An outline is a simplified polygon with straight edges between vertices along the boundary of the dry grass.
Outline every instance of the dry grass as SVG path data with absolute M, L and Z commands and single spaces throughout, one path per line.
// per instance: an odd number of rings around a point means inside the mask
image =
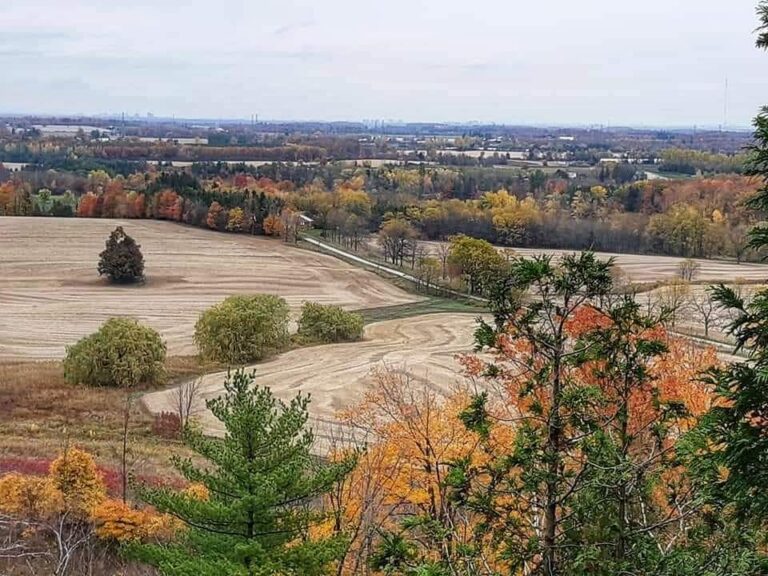
M 113 469 L 119 467 L 122 454 L 123 429 L 126 401 L 130 399 L 129 438 L 129 451 L 132 471 L 138 475 L 151 476 L 173 475 L 168 459 L 172 453 L 184 451 L 180 444 L 155 437 L 151 431 L 153 416 L 146 411 L 138 398 L 146 389 L 132 389 L 127 397 L 124 390 L 69 385 L 64 381 L 61 362 L 57 361 L 40 362 L 5 362 L 0 364 L 0 460 L 47 460 L 55 457 L 69 444 L 77 444 L 93 453 L 101 466 Z M 215 369 L 215 365 L 201 365 L 195 357 L 171 357 L 167 362 L 168 384 Z

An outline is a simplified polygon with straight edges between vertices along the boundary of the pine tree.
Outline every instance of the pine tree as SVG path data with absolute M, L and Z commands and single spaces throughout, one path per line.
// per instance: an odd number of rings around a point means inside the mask
M 712 374 L 712 381 L 723 401 L 714 408 L 702 424 L 703 435 L 710 444 L 722 448 L 711 452 L 702 465 L 709 465 L 710 492 L 718 502 L 734 504 L 744 516 L 765 521 L 768 517 L 768 498 L 764 489 L 768 482 L 768 365 L 768 290 L 761 290 L 749 304 L 731 288 L 721 285 L 714 289 L 714 297 L 721 307 L 731 311 L 735 319 L 728 329 L 737 341 L 737 351 L 743 349 L 749 353 L 749 361 L 732 364 Z M 764 107 L 754 120 L 755 134 L 747 169 L 748 173 L 761 181 L 762 186 L 750 201 L 751 207 L 763 211 L 768 210 L 768 107 Z M 757 47 L 768 50 L 768 0 L 763 0 L 758 7 L 759 25 Z M 758 250 L 768 246 L 768 225 L 759 225 L 751 231 L 751 245 Z
M 721 285 L 712 289 L 714 298 L 722 309 L 729 311 L 734 319 L 728 328 L 737 343 L 736 350 L 748 353 L 748 361 L 733 363 L 710 373 L 710 381 L 718 397 L 714 406 L 702 420 L 698 428 L 686 438 L 691 474 L 711 510 L 706 533 L 708 554 L 702 554 L 711 567 L 715 560 L 739 566 L 738 570 L 723 570 L 717 573 L 768 574 L 768 556 L 760 543 L 765 542 L 768 519 L 768 497 L 765 488 L 768 483 L 768 290 L 759 291 L 749 303 L 730 287 Z M 754 120 L 755 132 L 747 172 L 763 184 L 750 202 L 751 207 L 763 211 L 768 207 L 768 107 L 764 107 Z M 758 48 L 768 49 L 768 0 L 759 3 Z M 768 227 L 764 224 L 751 230 L 751 246 L 759 250 L 768 246 Z M 718 548 L 713 547 L 711 533 L 721 541 Z
M 350 471 L 352 462 L 324 464 L 312 455 L 313 433 L 307 426 L 309 397 L 299 395 L 288 404 L 276 399 L 268 388 L 252 386 L 255 374 L 239 370 L 227 376 L 224 395 L 206 403 L 209 410 L 224 425 L 224 439 L 204 436 L 199 430 L 189 429 L 185 434 L 186 445 L 207 463 L 199 466 L 200 458 L 190 459 L 174 458 L 173 464 L 188 481 L 204 485 L 209 495 L 207 499 L 192 498 L 188 493 L 164 489 L 140 488 L 141 497 L 153 506 L 180 519 L 189 528 L 180 540 L 169 545 L 141 545 L 133 549 L 138 558 L 158 567 L 166 575 L 254 575 L 281 574 L 310 575 L 326 573 L 330 563 L 343 552 L 343 543 L 338 536 L 315 539 L 309 537 L 309 530 L 323 519 L 319 510 L 320 498 Z
M 122 227 L 118 226 L 111 234 L 107 241 L 105 250 L 101 252 L 98 267 L 99 275 L 106 275 L 113 283 L 132 283 L 144 280 L 144 260 L 139 246 L 132 237 L 126 234 Z

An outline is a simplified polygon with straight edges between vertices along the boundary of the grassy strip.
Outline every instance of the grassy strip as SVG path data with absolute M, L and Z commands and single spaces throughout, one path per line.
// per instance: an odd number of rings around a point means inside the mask
M 446 313 L 466 313 L 483 314 L 487 312 L 486 308 L 476 303 L 471 303 L 463 301 L 436 297 L 429 297 L 422 301 L 406 304 L 359 310 L 357 311 L 362 314 L 366 324 L 375 322 L 405 318 L 427 314 Z

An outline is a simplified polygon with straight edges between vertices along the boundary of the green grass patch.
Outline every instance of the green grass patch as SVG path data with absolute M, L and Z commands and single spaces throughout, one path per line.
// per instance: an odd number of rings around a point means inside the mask
M 445 313 L 473 313 L 479 315 L 489 312 L 484 306 L 463 301 L 434 297 L 430 297 L 420 301 L 406 304 L 360 310 L 356 311 L 362 315 L 366 324 L 377 322 L 404 318 L 428 314 Z

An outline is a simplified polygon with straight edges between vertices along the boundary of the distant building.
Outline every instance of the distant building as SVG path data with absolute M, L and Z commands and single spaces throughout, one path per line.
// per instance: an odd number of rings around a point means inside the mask
M 298 223 L 299 227 L 304 228 L 312 228 L 314 224 L 314 220 L 303 213 L 298 213 Z

